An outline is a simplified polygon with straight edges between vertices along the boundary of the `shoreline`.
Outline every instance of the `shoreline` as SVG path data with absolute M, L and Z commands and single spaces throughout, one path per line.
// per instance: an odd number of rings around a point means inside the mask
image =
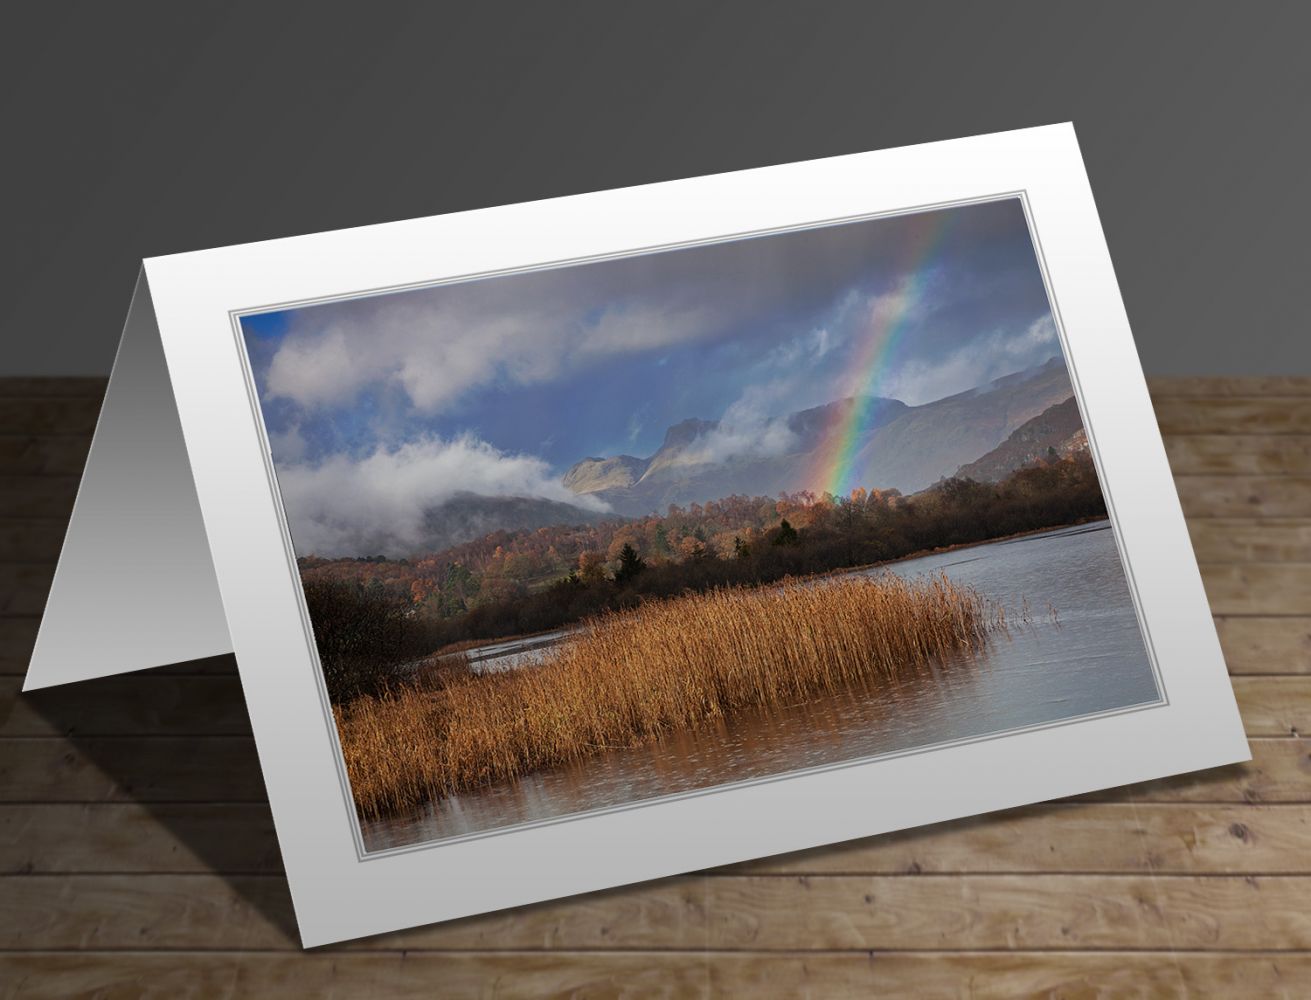
M 1109 515 L 1077 520 L 1058 525 L 1034 529 L 968 542 L 919 550 L 897 558 L 837 568 L 797 577 L 786 578 L 757 586 L 766 587 L 779 584 L 788 579 L 801 581 L 816 580 L 890 566 L 921 558 L 1015 540 L 1100 522 L 1109 522 Z M 451 643 L 413 662 L 432 666 L 436 661 L 495 644 L 525 642 L 542 637 L 575 630 L 578 622 L 545 630 Z

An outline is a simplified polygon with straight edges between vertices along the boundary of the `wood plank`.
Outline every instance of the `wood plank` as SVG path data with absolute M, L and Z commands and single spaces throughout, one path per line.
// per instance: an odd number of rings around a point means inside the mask
M 1243 563 L 1252 564 L 1311 563 L 1311 518 L 1268 519 L 1216 518 L 1191 520 L 1188 525 L 1197 561 L 1204 563 Z
M 756 998 L 911 996 L 925 1000 L 987 1000 L 1025 996 L 1072 997 L 1183 996 L 1232 1000 L 1295 998 L 1311 994 L 1311 955 L 1281 952 L 1219 952 L 1182 954 L 1170 951 L 1028 952 L 723 953 L 690 951 L 551 954 L 536 952 L 251 953 L 211 952 L 68 952 L 0 955 L 0 975 L 15 1000 L 92 996 L 170 1000 L 253 995 L 342 998 L 355 996 L 432 997 L 438 984 L 442 998 L 632 997 L 673 998 L 742 996 Z
M 1174 435 L 1193 434 L 1258 434 L 1262 435 L 1311 434 L 1311 400 L 1304 397 L 1290 398 L 1274 396 L 1197 397 L 1193 398 L 1164 397 L 1152 401 L 1162 434 Z
M 299 950 L 287 883 L 281 876 L 132 875 L 30 876 L 0 877 L 0 951 L 36 948 L 148 949 L 191 948 Z M 695 949 L 707 942 L 706 879 L 696 876 L 669 879 L 519 908 L 334 946 L 331 950 L 430 949 Z
M 12 563 L 0 565 L 0 614 L 15 615 L 39 615 L 43 613 L 51 585 L 55 567 L 50 563 Z
M 1311 616 L 1303 617 L 1223 617 L 1216 620 L 1217 631 L 1230 673 L 1235 675 L 1274 673 L 1304 674 L 1311 673 Z
M 1311 733 L 1311 676 L 1242 676 L 1231 679 L 1246 733 L 1250 736 L 1299 736 Z
M 1184 802 L 1195 803 L 1290 803 L 1311 802 L 1311 740 L 1303 738 L 1256 738 L 1248 741 L 1254 759 L 1246 762 L 1093 793 L 1080 797 L 1080 801 Z
M 164 873 L 283 874 L 283 867 L 268 804 L 173 804 L 127 802 L 83 804 L 31 803 L 0 805 L 0 874 L 91 873 Z M 1262 841 L 1275 843 L 1297 824 L 1297 816 L 1291 814 L 1287 817 L 1272 816 L 1263 828 Z M 1297 806 L 1263 808 L 1299 810 Z
M 1311 475 L 1311 436 L 1303 435 L 1264 436 L 1260 435 L 1173 435 L 1163 438 L 1171 467 L 1175 475 Z
M 67 397 L 86 396 L 100 398 L 106 393 L 108 376 L 89 376 L 0 376 L 0 397 L 8 398 L 53 397 L 60 396 Z
M 239 679 L 230 675 L 169 676 L 138 673 L 104 678 L 23 695 L 19 677 L 0 677 L 0 737 L 73 735 L 77 738 L 145 734 L 176 735 L 249 735 L 251 730 Z
M 322 950 L 628 950 L 641 948 L 788 950 L 1043 949 L 1157 948 L 1245 950 L 1299 949 L 1311 946 L 1311 878 L 1304 876 L 1002 875 L 838 876 L 675 878 L 383 935 Z M 0 877 L 0 950 L 86 948 L 98 950 L 196 948 L 282 950 L 297 948 L 286 880 L 276 876 L 142 875 L 29 876 Z
M 24 674 L 30 660 L 40 619 L 34 617 L 8 617 L 0 616 L 0 675 Z
M 1311 805 L 1195 805 L 1183 803 L 1045 803 L 712 870 L 712 874 L 833 874 L 1002 873 L 1311 874 Z M 282 866 L 267 804 L 46 804 L 0 805 L 0 874 L 152 873 L 282 874 Z
M 1197 1000 L 1246 1000 L 1306 997 L 1311 989 L 1311 955 L 1282 953 L 1185 953 L 1173 949 L 1160 952 L 1041 952 L 963 953 L 942 952 L 847 954 L 715 954 L 707 957 L 711 996 L 855 998 L 893 996 L 935 1000 L 991 1000 L 995 998 L 1038 997 L 1058 998 L 1187 997 Z
M 45 435 L 73 434 L 86 436 L 93 432 L 100 412 L 102 399 L 97 396 L 66 396 L 62 397 L 36 396 L 24 398 L 0 396 L 0 432 Z
M 254 741 L 247 737 L 133 737 L 69 740 L 62 737 L 6 740 L 0 748 L 0 802 L 228 802 L 267 803 Z
M 1311 508 L 1311 476 L 1176 476 L 1175 481 L 1184 514 L 1188 519 L 1210 517 L 1234 517 L 1297 518 L 1306 517 Z
M 1035 875 L 1031 876 L 826 876 L 717 878 L 705 882 L 710 948 L 738 949 L 905 950 L 928 948 L 957 950 L 1078 948 L 1301 949 L 1311 946 L 1311 880 L 1305 877 Z M 409 935 L 403 938 L 409 947 L 424 947 L 429 941 Z
M 1185 396 L 1191 397 L 1204 396 L 1311 396 L 1311 376 L 1148 376 L 1146 380 L 1153 400 Z
M 0 433 L 0 467 L 6 474 L 27 475 L 80 475 L 83 471 L 91 440 L 89 435 L 42 436 Z
M 1230 803 L 1311 803 L 1311 738 L 1258 737 L 1248 739 L 1253 760 L 1221 767 L 1175 775 L 1137 784 L 1094 791 L 1064 801 L 1074 802 L 1193 803 L 1221 804 Z
M 33 519 L 2 519 L 0 523 L 0 564 L 17 562 L 53 564 L 58 559 L 68 525 L 57 520 Z
M 0 518 L 46 518 L 58 521 L 66 525 L 71 515 L 74 500 L 81 476 L 40 476 L 0 475 Z
M 740 864 L 716 871 L 743 874 L 865 874 L 1060 873 L 1251 874 L 1270 873 L 1311 874 L 1311 851 L 1304 850 L 1311 837 L 1311 805 L 1282 806 L 1103 803 L 1045 803 Z
M 1279 564 L 1202 564 L 1200 568 L 1209 603 L 1215 615 L 1284 615 L 1303 616 L 1311 612 L 1311 562 Z
M 253 741 L 243 737 L 126 736 L 70 740 L 60 737 L 5 740 L 0 746 L 0 802 L 266 802 Z M 1252 739 L 1253 761 L 1080 796 L 1080 801 L 1199 802 L 1220 803 L 1237 802 L 1288 803 L 1311 802 L 1311 739 Z

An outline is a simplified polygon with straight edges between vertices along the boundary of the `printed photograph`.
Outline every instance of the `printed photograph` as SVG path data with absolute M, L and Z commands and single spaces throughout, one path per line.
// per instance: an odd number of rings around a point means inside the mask
M 481 834 L 1055 724 L 1161 701 L 1021 200 L 1005 200 L 796 230 L 242 316 L 241 329 L 365 850 L 374 852 Z

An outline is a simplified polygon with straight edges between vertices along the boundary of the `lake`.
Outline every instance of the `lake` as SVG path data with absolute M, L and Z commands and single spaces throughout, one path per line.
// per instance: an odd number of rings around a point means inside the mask
M 737 782 L 841 763 L 1157 701 L 1159 697 L 1110 524 L 1104 521 L 917 558 L 862 572 L 913 577 L 938 571 L 1004 605 L 1013 627 L 976 654 L 959 656 L 896 683 L 884 681 L 780 709 L 752 711 L 635 748 L 608 751 L 572 765 L 433 802 L 410 813 L 362 824 L 366 850 L 376 851 L 552 819 Z M 566 632 L 489 645 L 470 653 L 477 669 L 530 669 Z M 1022 602 L 1028 599 L 1031 623 L 1016 628 Z

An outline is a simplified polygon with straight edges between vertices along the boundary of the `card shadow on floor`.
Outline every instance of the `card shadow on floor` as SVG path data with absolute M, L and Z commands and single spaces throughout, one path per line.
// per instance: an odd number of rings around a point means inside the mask
M 94 790 L 94 795 L 74 796 L 81 801 L 136 802 L 207 870 L 223 878 L 244 900 L 296 945 L 299 936 L 234 656 L 230 654 L 187 663 L 54 687 L 18 695 L 71 748 L 59 761 L 50 779 Z M 97 781 L 87 768 L 100 772 L 107 781 Z M 69 830 L 69 837 L 83 835 L 81 830 Z M 55 792 L 49 801 L 67 797 Z

